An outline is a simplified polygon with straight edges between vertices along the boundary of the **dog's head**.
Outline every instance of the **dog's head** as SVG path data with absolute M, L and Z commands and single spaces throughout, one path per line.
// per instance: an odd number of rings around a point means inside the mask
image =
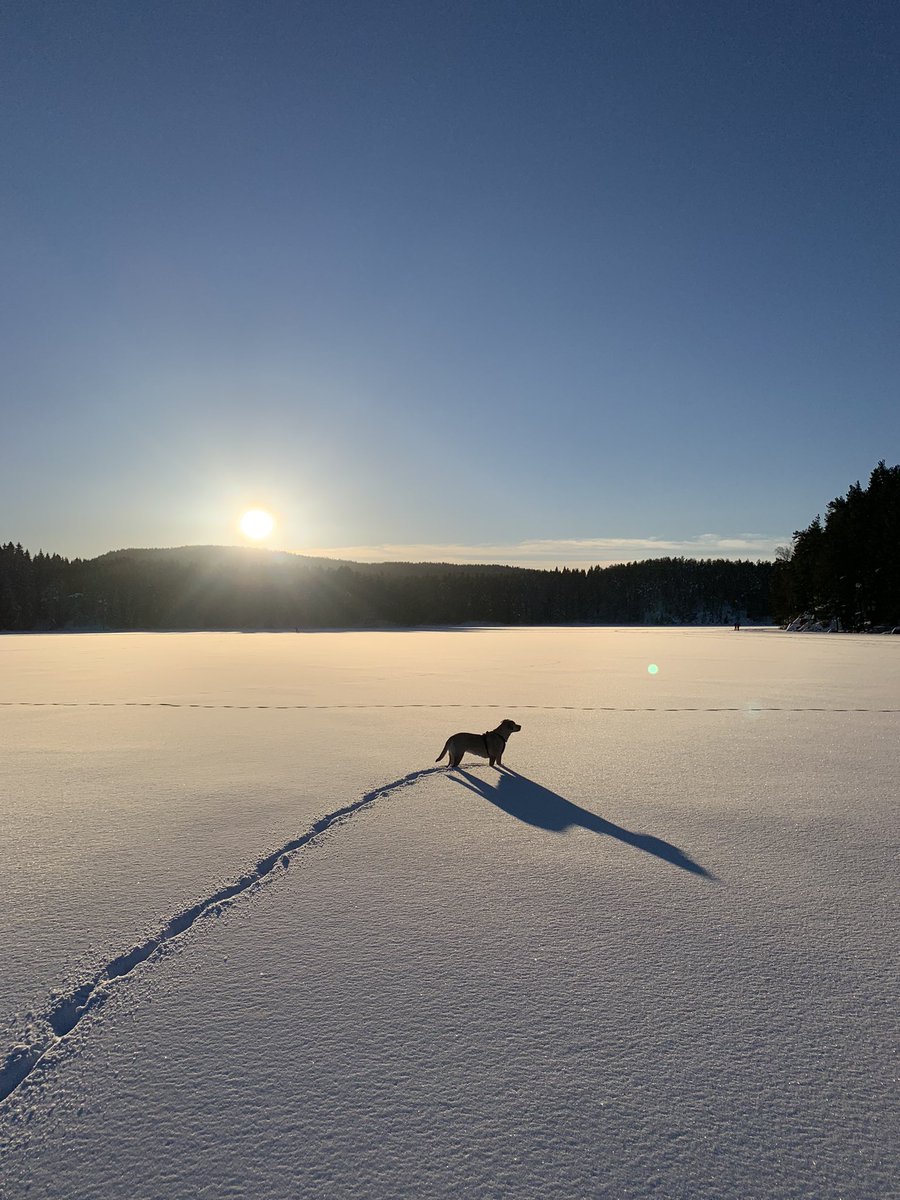
M 521 725 L 506 717 L 499 726 L 499 732 L 507 736 L 513 732 L 521 731 Z

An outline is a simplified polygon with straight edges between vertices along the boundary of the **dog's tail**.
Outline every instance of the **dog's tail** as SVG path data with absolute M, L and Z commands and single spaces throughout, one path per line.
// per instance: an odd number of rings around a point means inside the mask
M 450 742 L 450 739 L 447 740 L 441 753 L 435 761 L 435 762 L 439 762 L 448 754 Z

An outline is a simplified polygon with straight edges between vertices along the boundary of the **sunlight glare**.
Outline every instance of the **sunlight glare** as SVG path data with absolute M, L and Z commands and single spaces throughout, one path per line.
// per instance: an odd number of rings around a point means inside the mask
M 268 536 L 274 528 L 274 520 L 270 513 L 261 509 L 252 509 L 245 512 L 239 522 L 240 529 L 245 536 L 253 540 L 259 540 Z

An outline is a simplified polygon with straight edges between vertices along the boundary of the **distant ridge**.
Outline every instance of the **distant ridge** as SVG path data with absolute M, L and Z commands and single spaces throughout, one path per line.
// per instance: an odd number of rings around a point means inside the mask
M 299 561 L 314 564 L 337 564 L 343 561 L 322 557 L 308 556 L 293 552 L 257 546 L 235 545 L 187 545 L 175 547 L 129 547 L 108 551 L 94 558 L 82 561 L 98 564 L 127 557 L 135 558 L 180 560 L 187 561 L 214 560 L 239 562 L 243 559 L 256 561 L 281 560 Z
M 348 566 L 361 570 L 371 568 L 383 570 L 414 568 L 423 571 L 433 570 L 518 571 L 545 570 L 541 568 L 518 567 L 505 564 L 464 564 L 433 561 L 416 561 L 358 562 L 354 560 L 303 554 L 299 552 L 276 550 L 264 547 L 241 545 L 189 545 L 176 547 L 132 547 L 108 551 L 94 558 L 81 561 L 99 564 L 117 558 L 128 556 L 188 561 L 229 562 L 239 563 L 243 560 L 265 561 L 278 559 L 298 563 L 328 567 Z
M 714 624 L 769 621 L 773 563 L 667 558 L 581 570 L 436 563 L 358 563 L 248 546 L 194 546 L 116 549 L 89 560 L 68 560 L 41 552 L 35 555 L 12 543 L 0 547 L 0 630 L 146 630 L 383 628 L 420 626 L 602 624 Z

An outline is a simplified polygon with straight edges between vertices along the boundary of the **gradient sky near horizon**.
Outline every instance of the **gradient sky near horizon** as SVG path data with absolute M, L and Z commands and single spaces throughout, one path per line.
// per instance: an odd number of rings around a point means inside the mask
M 880 460 L 900 462 L 900 137 L 900 7 L 894 2 L 569 2 L 290 0 L 152 0 L 148 3 L 11 1 L 0 11 L 0 369 L 4 455 L 0 481 L 0 539 L 83 558 L 126 546 L 240 543 L 239 515 L 255 505 L 277 516 L 271 547 L 352 557 L 557 564 L 619 561 L 668 554 L 765 558 Z

